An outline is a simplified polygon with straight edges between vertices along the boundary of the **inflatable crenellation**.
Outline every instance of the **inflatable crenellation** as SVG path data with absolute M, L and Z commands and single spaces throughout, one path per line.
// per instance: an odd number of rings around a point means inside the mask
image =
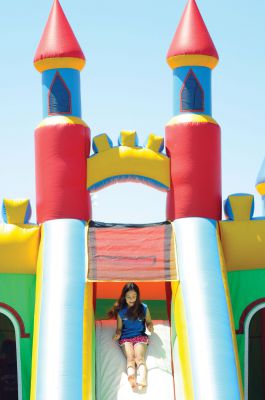
M 252 219 L 254 212 L 254 196 L 251 194 L 235 193 L 237 194 L 232 194 L 228 196 L 224 203 L 224 210 L 226 215 L 228 219 L 233 221 L 240 220 L 248 220 Z
M 119 136 L 118 141 L 119 146 L 137 147 L 138 145 L 138 137 L 136 131 L 122 131 Z
M 2 206 L 2 215 L 4 223 L 0 224 L 0 273 L 11 274 L 35 274 L 39 248 L 40 238 L 40 227 L 29 222 L 31 214 L 31 207 L 29 199 L 4 199 Z
M 108 150 L 113 147 L 113 145 L 112 141 L 107 134 L 103 133 L 99 135 L 98 135 L 93 138 L 92 147 L 95 154 L 99 152 L 105 151 Z
M 2 216 L 5 223 L 12 224 L 28 224 L 31 217 L 31 207 L 30 200 L 28 199 L 3 199 L 2 208 Z
M 164 149 L 164 139 L 162 136 L 158 136 L 154 134 L 149 134 L 148 139 L 146 144 L 146 148 L 147 148 L 153 151 L 161 153 Z
M 145 147 L 139 146 L 136 131 L 121 131 L 117 146 L 113 146 L 112 141 L 107 134 L 101 134 L 93 138 L 93 145 L 94 153 L 87 160 L 87 188 L 91 191 L 95 191 L 116 181 L 122 182 L 129 181 L 138 181 L 156 188 L 163 191 L 169 190 L 170 184 L 170 161 L 168 157 L 162 153 L 164 146 L 164 141 L 163 137 L 152 134 L 149 135 Z
M 148 137 L 146 143 L 143 147 L 139 146 L 139 142 L 137 137 L 137 133 L 134 131 L 121 131 L 118 141 L 118 146 L 124 146 L 133 148 L 137 148 L 141 149 L 144 148 L 148 149 L 157 153 L 162 153 L 164 148 L 164 139 L 162 136 L 158 136 L 152 133 Z M 109 150 L 114 147 L 111 138 L 105 133 L 103 133 L 93 137 L 92 147 L 95 153 L 90 156 L 95 156 L 97 153 Z

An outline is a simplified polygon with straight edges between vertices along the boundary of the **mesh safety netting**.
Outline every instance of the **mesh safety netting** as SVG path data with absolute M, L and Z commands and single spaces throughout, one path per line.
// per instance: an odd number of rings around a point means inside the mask
M 177 279 L 173 233 L 171 224 L 167 222 L 154 224 L 142 225 L 105 224 L 96 222 L 90 222 L 88 233 L 88 280 L 93 281 L 171 281 Z

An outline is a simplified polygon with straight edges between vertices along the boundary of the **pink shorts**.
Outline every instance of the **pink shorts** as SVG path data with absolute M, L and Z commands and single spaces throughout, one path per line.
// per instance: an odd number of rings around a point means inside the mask
M 137 337 L 121 339 L 119 341 L 119 345 L 121 346 L 127 342 L 134 344 L 132 345 L 134 346 L 139 343 L 147 344 L 149 343 L 148 336 L 137 336 Z

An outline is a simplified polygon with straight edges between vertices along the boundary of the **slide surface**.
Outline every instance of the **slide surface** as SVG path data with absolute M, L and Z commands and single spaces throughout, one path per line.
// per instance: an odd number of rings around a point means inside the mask
M 225 268 L 224 269 L 221 247 L 219 243 L 219 239 L 217 222 L 211 219 L 195 218 L 183 218 L 173 222 L 176 241 L 177 262 L 182 294 L 182 299 L 186 325 L 186 347 L 189 354 L 186 359 L 189 363 L 189 367 L 191 378 L 188 387 L 192 387 L 192 395 L 187 398 L 199 400 L 211 399 L 218 400 L 239 400 L 243 398 L 233 321 Z
M 147 352 L 148 384 L 146 391 L 142 393 L 133 392 L 127 380 L 125 358 L 118 344 L 112 341 L 112 337 L 115 331 L 116 325 L 116 321 L 108 321 L 102 320 L 96 322 L 96 400 L 131 400 L 135 399 L 150 400 L 161 399 L 174 400 L 174 385 L 172 373 L 170 334 L 170 327 L 168 321 L 154 321 L 155 333 L 150 336 L 150 342 Z

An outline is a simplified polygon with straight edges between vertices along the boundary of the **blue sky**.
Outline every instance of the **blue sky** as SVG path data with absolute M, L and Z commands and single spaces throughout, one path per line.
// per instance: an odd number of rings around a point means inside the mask
M 149 133 L 164 135 L 164 126 L 172 116 L 172 72 L 164 60 L 186 2 L 185 0 L 145 1 L 136 0 L 129 2 L 118 0 L 111 1 L 61 0 L 61 4 L 87 58 L 87 64 L 81 75 L 82 104 L 83 118 L 91 128 L 92 136 L 106 131 L 116 144 L 120 130 L 137 130 L 140 145 L 144 143 Z M 261 200 L 255 189 L 256 177 L 265 155 L 265 128 L 264 124 L 265 92 L 265 4 L 264 0 L 238 1 L 196 0 L 219 54 L 220 62 L 213 72 L 213 116 L 222 127 L 222 163 L 223 199 L 230 193 L 246 192 L 255 194 L 255 216 L 262 214 Z M 23 2 L 5 2 L 1 3 L 0 25 L 1 67 L 0 82 L 1 94 L 0 198 L 30 198 L 33 210 L 33 222 L 35 217 L 34 138 L 34 129 L 42 119 L 41 88 L 41 75 L 33 68 L 32 61 L 52 4 L 52 0 L 27 0 Z M 93 216 L 95 220 L 139 223 L 144 222 L 160 221 L 165 219 L 165 195 L 143 185 L 129 184 L 119 184 L 97 193 L 93 200 L 94 207 Z

